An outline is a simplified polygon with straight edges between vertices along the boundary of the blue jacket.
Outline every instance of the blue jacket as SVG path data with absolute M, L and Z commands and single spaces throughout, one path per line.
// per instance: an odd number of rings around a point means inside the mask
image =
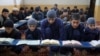
M 100 31 L 97 29 L 92 30 L 87 27 L 87 29 L 86 27 L 84 31 L 85 33 L 85 37 L 86 35 L 85 40 L 85 41 L 98 40 L 99 40 L 99 37 Z
M 70 23 L 69 25 L 65 26 L 65 31 L 64 29 L 65 33 L 66 40 L 74 40 L 83 41 L 84 35 L 84 26 L 80 24 L 75 30 L 71 25 Z
M 44 16 L 42 12 L 41 12 L 37 14 L 34 12 L 32 14 L 32 18 L 35 18 L 36 20 L 40 20 L 44 19 Z
M 50 39 L 63 40 L 65 38 L 63 37 L 64 35 L 63 23 L 61 19 L 55 19 L 55 22 L 53 24 L 49 24 L 48 20 L 46 19 L 44 19 L 41 23 L 41 30 L 43 34 L 43 39 Z
M 41 33 L 42 32 L 38 29 L 33 30 L 35 31 L 31 31 L 28 29 L 25 31 L 26 39 L 36 40 L 40 40 L 42 36 Z

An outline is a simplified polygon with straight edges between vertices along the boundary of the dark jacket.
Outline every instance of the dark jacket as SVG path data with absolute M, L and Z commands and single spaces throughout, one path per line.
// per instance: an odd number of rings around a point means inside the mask
M 15 23 L 19 21 L 20 20 L 20 16 L 18 15 L 14 15 L 12 12 L 9 16 L 11 20 Z
M 80 24 L 75 30 L 71 25 L 70 23 L 69 25 L 65 26 L 65 31 L 64 29 L 65 33 L 65 36 L 67 40 L 74 40 L 83 41 L 84 35 L 84 26 Z
M 10 18 L 8 16 L 7 18 L 2 15 L 0 15 L 0 27 L 4 26 L 4 22 L 8 19 Z
M 17 39 L 21 39 L 21 34 L 18 30 L 14 29 L 13 30 L 9 35 L 6 31 L 0 33 L 0 37 L 12 38 Z
M 40 40 L 42 36 L 41 31 L 38 29 L 33 30 L 35 31 L 31 31 L 28 29 L 25 31 L 26 39 L 36 40 Z
M 85 33 L 85 37 L 86 35 L 85 40 L 85 41 L 98 40 L 99 40 L 100 31 L 97 29 L 92 30 L 87 27 L 87 29 L 86 27 L 84 31 Z
M 74 9 L 73 8 L 72 13 L 78 13 L 79 11 L 77 8 L 76 10 Z
M 61 19 L 55 19 L 55 22 L 53 24 L 49 24 L 48 20 L 46 19 L 44 19 L 41 23 L 41 30 L 43 34 L 43 39 L 52 39 L 63 40 L 64 39 L 63 36 L 64 36 L 63 33 L 64 29 L 63 28 L 63 23 Z
M 32 14 L 32 18 L 35 18 L 36 20 L 40 20 L 44 19 L 44 16 L 42 12 L 39 12 L 37 15 L 34 11 Z
M 20 20 L 22 20 L 26 18 L 26 17 L 25 13 L 20 12 L 19 14 Z

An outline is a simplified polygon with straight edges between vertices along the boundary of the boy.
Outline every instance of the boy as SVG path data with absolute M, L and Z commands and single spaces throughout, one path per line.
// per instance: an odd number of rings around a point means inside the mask
M 20 20 L 19 13 L 19 9 L 17 8 L 13 8 L 12 12 L 9 16 L 11 20 L 15 23 L 19 21 Z
M 89 17 L 91 18 L 88 18 L 86 23 L 87 23 L 86 27 L 87 26 L 84 30 L 85 34 L 84 41 L 89 41 L 87 42 L 94 40 L 99 40 L 99 36 L 100 32 L 99 29 L 97 29 L 95 25 L 96 25 L 95 19 L 93 17 Z M 91 54 L 92 53 L 97 53 L 95 52 L 99 53 L 100 52 L 100 48 L 94 48 L 96 49 L 89 48 L 85 50 L 87 51 L 87 52 Z
M 64 9 L 64 10 L 60 16 L 61 19 L 66 22 L 70 20 L 70 19 L 67 9 Z
M 41 30 L 43 34 L 43 39 L 55 39 L 60 40 L 64 38 L 62 38 L 63 36 L 63 23 L 61 19 L 57 18 L 56 17 L 56 12 L 53 10 L 49 10 L 47 13 L 47 18 L 42 21 L 41 24 Z
M 62 37 L 64 36 L 63 33 L 63 24 L 62 20 L 56 17 L 56 12 L 53 10 L 49 10 L 47 13 L 47 18 L 42 21 L 41 24 L 41 30 L 43 34 L 43 39 L 50 39 L 61 40 L 65 39 Z M 50 52 L 51 56 L 55 55 L 54 54 L 53 52 L 58 52 L 59 51 L 59 47 L 50 47 L 51 49 L 50 48 L 51 52 L 51 54 Z
M 32 19 L 29 19 L 27 24 L 28 28 L 25 32 L 26 38 L 27 39 L 40 40 L 42 36 L 41 33 L 42 32 L 38 29 L 37 28 L 37 21 L 35 19 L 31 18 Z
M 32 18 L 35 18 L 37 21 L 40 20 L 44 19 L 44 15 L 43 14 L 40 10 L 40 7 L 36 7 L 34 12 L 32 14 Z
M 0 27 L 2 27 L 3 26 L 5 21 L 8 19 L 9 19 L 9 10 L 5 8 L 2 10 L 2 14 L 0 16 Z
M 21 7 L 19 12 L 20 20 L 22 20 L 26 18 L 25 14 L 25 10 L 24 7 Z
M 3 37 L 10 38 L 8 37 L 16 39 L 21 39 L 21 33 L 17 30 L 14 28 L 14 23 L 9 19 L 4 22 L 5 31 L 0 33 L 0 37 Z
M 88 18 L 87 22 L 87 26 L 84 31 L 86 36 L 85 41 L 98 40 L 99 40 L 99 34 L 100 34 L 98 29 L 95 27 L 95 23 L 96 23 L 94 18 L 93 17 L 89 17 L 91 18 Z
M 4 32 L 0 32 L 0 38 L 4 37 L 7 38 L 20 39 L 21 39 L 21 33 L 17 30 L 14 28 L 14 24 L 13 21 L 12 21 L 9 19 L 4 22 L 5 31 Z M 11 50 L 17 53 L 18 52 L 19 54 L 19 48 L 17 47 L 12 47 Z M 9 49 L 10 47 L 5 46 Z M 0 46 L 0 48 L 1 48 L 1 47 Z
M 40 30 L 38 29 L 37 28 L 37 21 L 35 19 L 31 18 L 30 18 L 27 23 L 28 29 L 25 31 L 26 39 L 35 40 L 41 40 L 42 39 L 42 35 Z M 44 49 L 45 50 L 47 50 L 47 48 L 43 48 L 45 47 L 41 48 L 37 46 L 38 47 L 34 46 L 35 47 L 31 46 L 33 47 L 29 46 L 31 47 L 27 46 L 29 48 L 24 47 L 22 51 L 27 51 L 29 49 L 31 49 L 36 52 L 38 51 L 42 51 L 42 53 Z M 26 49 L 27 50 L 25 50 L 25 49 Z M 46 52 L 47 52 L 48 51 L 46 51 Z M 42 49 L 43 49 L 43 50 L 42 50 Z
M 46 17 L 46 15 L 48 11 L 48 7 L 44 7 L 44 12 L 43 10 L 44 16 L 45 19 Z
M 84 33 L 84 26 L 80 24 L 80 18 L 79 14 L 73 14 L 71 18 L 70 24 L 65 26 L 65 31 L 64 29 L 65 33 L 66 40 L 72 40 L 83 41 Z M 70 49 L 65 48 L 61 50 L 66 50 L 63 52 L 61 53 L 65 53 L 65 51 L 70 52 L 73 52 L 74 50 L 75 53 L 79 51 L 76 49 L 68 48 Z
M 31 18 L 30 18 L 27 23 L 28 28 L 25 32 L 25 36 L 26 38 L 24 39 L 35 40 L 41 40 L 42 36 L 41 32 L 38 28 L 37 30 L 37 21 L 35 19 Z M 38 48 L 36 47 L 32 48 L 34 47 L 31 48 L 35 51 L 38 51 Z
M 67 25 L 65 28 L 65 36 L 67 39 L 68 40 L 75 40 L 82 41 L 83 40 L 84 30 L 84 26 L 80 24 L 80 19 L 79 14 L 73 14 L 71 20 L 70 24 L 71 23 L 72 24 Z
M 79 8 L 78 10 L 77 6 L 74 6 L 74 10 L 73 8 L 72 13 L 78 13 L 79 12 Z

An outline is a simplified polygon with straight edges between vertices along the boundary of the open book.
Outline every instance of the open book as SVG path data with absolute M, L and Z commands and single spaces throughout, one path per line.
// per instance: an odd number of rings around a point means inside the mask
M 12 44 L 14 40 L 15 39 L 9 38 L 0 38 L 0 44 Z
M 4 31 L 5 29 L 3 26 L 1 29 L 0 27 L 0 31 Z
M 41 44 L 48 45 L 60 45 L 60 42 L 58 40 L 50 39 L 52 40 L 48 39 L 44 39 L 46 40 L 42 40 Z
M 68 41 L 62 41 L 62 45 L 67 46 L 81 46 L 82 45 L 79 41 L 73 40 L 69 41 L 71 40 L 66 40 Z
M 98 40 L 93 40 L 89 43 L 93 46 L 100 47 L 100 40 L 96 41 Z
M 15 45 L 20 45 L 24 44 L 29 45 L 40 45 L 40 40 L 19 40 L 17 44 Z

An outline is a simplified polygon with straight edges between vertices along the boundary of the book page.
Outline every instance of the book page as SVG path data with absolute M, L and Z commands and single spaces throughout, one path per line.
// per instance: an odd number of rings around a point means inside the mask
M 26 44 L 29 45 L 40 45 L 40 40 L 20 40 L 16 45 Z
M 15 40 L 11 38 L 2 38 L 4 37 L 0 38 L 0 43 L 7 42 L 5 43 L 13 44 L 11 43 Z
M 94 40 L 93 40 L 89 43 L 93 46 L 97 46 L 98 45 L 98 41 Z

